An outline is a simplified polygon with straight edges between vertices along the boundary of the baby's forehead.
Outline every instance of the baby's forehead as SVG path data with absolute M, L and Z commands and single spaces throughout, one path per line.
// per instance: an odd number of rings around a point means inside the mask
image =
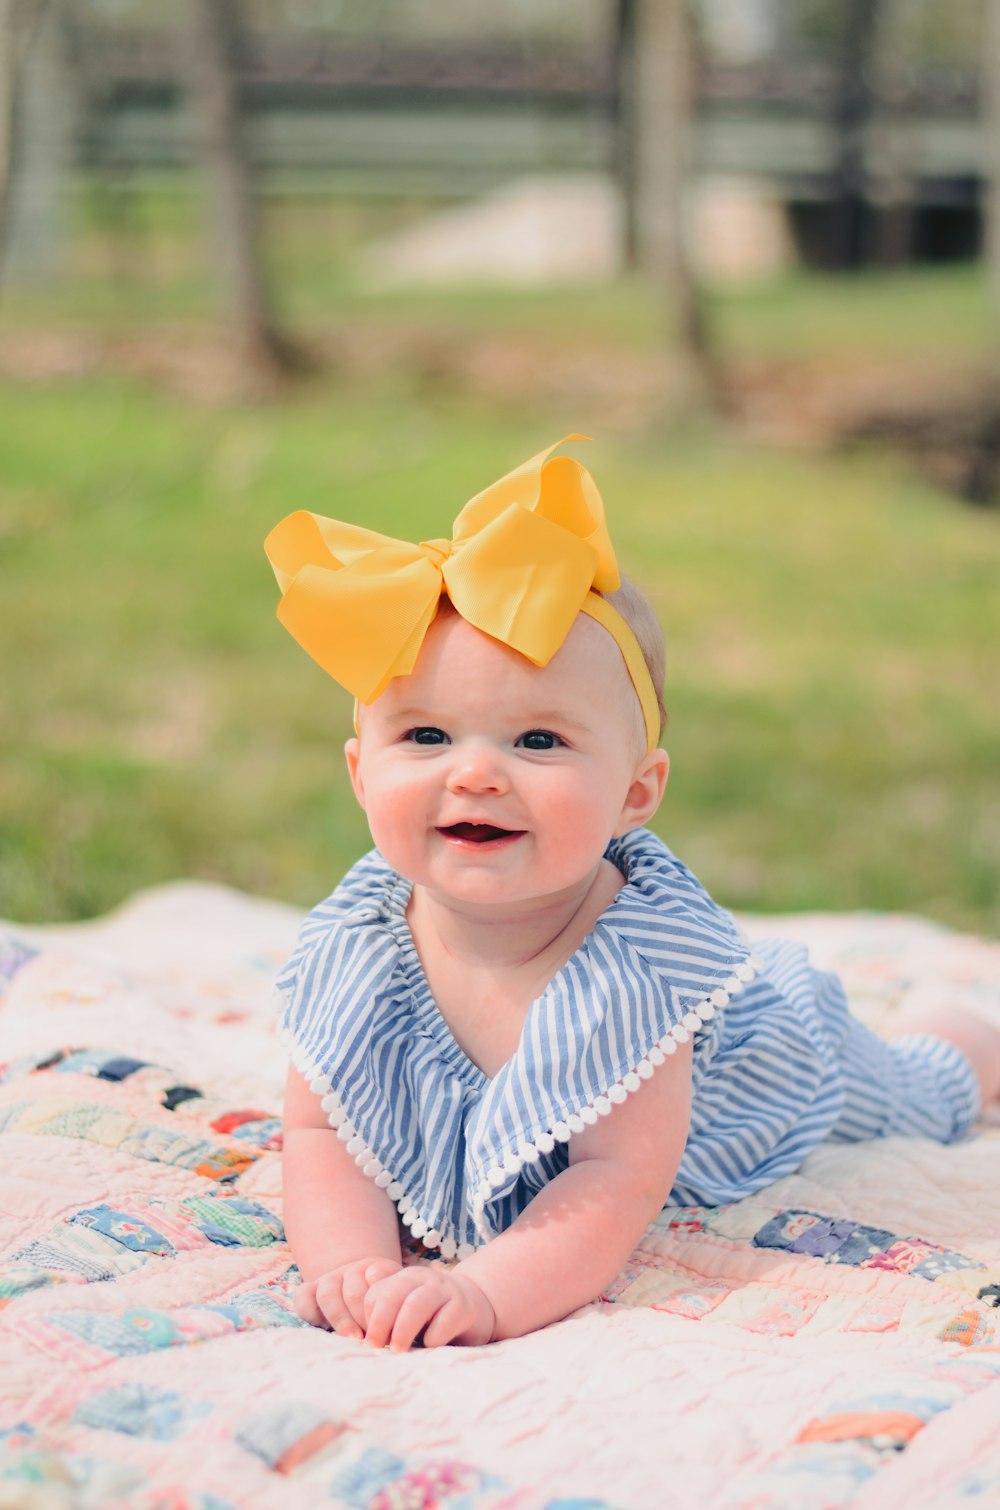
M 416 716 L 454 716 L 457 707 L 470 714 L 488 704 L 491 714 L 542 723 L 560 718 L 592 725 L 595 717 L 625 726 L 631 734 L 633 724 L 642 722 L 639 705 L 619 648 L 607 630 L 587 615 L 580 612 L 559 649 L 545 666 L 537 666 L 518 652 L 469 625 L 449 604 L 430 625 L 411 674 L 394 679 L 378 701 L 385 713 L 395 719 Z
M 574 622 L 563 644 L 545 667 L 536 666 L 519 653 L 468 624 L 448 605 L 430 625 L 411 673 L 394 678 L 370 709 L 377 710 L 379 723 L 468 721 L 546 727 L 550 721 L 590 729 L 618 730 L 629 743 L 643 743 L 642 713 L 620 651 L 609 632 L 582 612 Z M 368 709 L 359 709 L 359 731 L 364 727 Z
M 445 600 L 425 639 L 414 669 L 418 671 L 442 659 L 460 663 L 467 658 L 490 666 L 529 683 L 554 685 L 567 681 L 577 681 L 582 674 L 590 688 L 622 684 L 628 690 L 631 686 L 621 653 L 610 633 L 592 617 L 582 612 L 577 614 L 562 645 L 545 666 L 538 666 L 525 656 L 468 623 Z

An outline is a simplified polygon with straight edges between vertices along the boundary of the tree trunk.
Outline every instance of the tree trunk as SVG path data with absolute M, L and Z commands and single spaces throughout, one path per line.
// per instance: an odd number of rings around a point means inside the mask
M 673 328 L 673 342 L 705 399 L 718 406 L 725 402 L 725 390 L 710 342 L 703 295 L 695 275 L 688 235 L 688 203 L 690 172 L 690 149 L 694 93 L 694 49 L 693 24 L 686 0 L 635 0 L 635 101 L 639 247 L 642 267 L 667 300 Z
M 191 93 L 198 126 L 199 153 L 207 192 L 210 196 L 219 283 L 228 304 L 228 314 L 249 378 L 268 384 L 301 364 L 293 344 L 277 331 L 262 265 L 258 216 L 252 192 L 240 110 L 236 71 L 240 34 L 239 0 L 188 0 L 188 45 Z
M 5 253 L 12 216 L 12 200 L 15 177 L 16 150 L 18 53 L 16 25 L 17 0 L 0 0 L 0 267 L 5 260 Z
M 990 395 L 961 486 L 962 495 L 970 502 L 982 506 L 1000 506 L 1000 0 L 986 0 L 981 71 L 981 126 L 984 149 L 983 182 L 985 217 L 985 253 L 992 308 L 992 338 L 990 372 Z
M 875 213 L 873 257 L 881 267 L 890 268 L 906 265 L 912 255 L 917 191 L 915 175 L 914 106 L 915 81 L 918 72 L 914 46 L 914 20 L 911 0 L 884 0 L 873 42 L 874 97 L 872 104 L 870 167 Z
M 847 0 L 846 13 L 833 112 L 836 160 L 829 246 L 829 265 L 836 269 L 856 268 L 866 259 L 866 137 L 873 104 L 870 82 L 870 65 L 881 0 Z
M 614 0 L 614 87 L 612 133 L 612 174 L 620 196 L 622 214 L 621 225 L 621 266 L 628 271 L 635 271 L 640 264 L 636 159 L 636 112 L 635 89 L 636 54 L 636 0 Z
M 61 262 L 65 179 L 71 153 L 72 121 L 58 13 L 54 0 L 0 0 L 0 269 L 10 282 L 38 282 L 57 275 Z
M 981 80 L 982 113 L 981 128 L 984 153 L 983 172 L 985 221 L 985 249 L 994 320 L 994 347 L 1000 353 L 1000 0 L 986 0 Z

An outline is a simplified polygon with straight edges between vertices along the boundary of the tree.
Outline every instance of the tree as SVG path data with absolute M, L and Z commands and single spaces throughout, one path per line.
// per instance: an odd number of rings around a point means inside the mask
M 915 50 L 915 26 L 911 0 L 884 0 L 873 39 L 873 54 L 868 62 L 875 79 L 870 136 L 871 180 L 875 204 L 874 245 L 868 249 L 882 267 L 897 267 L 909 262 L 912 250 L 918 189 L 916 176 L 914 130 L 914 97 L 919 70 Z
M 984 152 L 985 247 L 996 334 L 996 344 L 1000 349 L 1000 0 L 986 0 L 982 61 L 982 137 Z
M 57 272 L 61 250 L 60 226 L 65 175 L 69 163 L 72 132 L 72 112 L 67 83 L 60 14 L 55 0 L 0 0 L 0 265 L 7 276 L 21 280 L 45 278 Z
M 252 191 L 237 81 L 237 68 L 241 45 L 239 0 L 188 0 L 188 46 L 191 93 L 198 124 L 199 152 L 211 205 L 219 279 L 246 372 L 252 382 L 270 384 L 303 364 L 300 352 L 277 328 L 262 263 L 259 219 Z
M 635 0 L 630 22 L 632 88 L 634 92 L 634 146 L 639 264 L 665 296 L 673 327 L 673 343 L 704 398 L 717 405 L 724 404 L 725 390 L 710 339 L 703 294 L 694 271 L 688 231 L 688 206 L 691 164 L 690 150 L 695 88 L 694 25 L 688 0 Z
M 621 204 L 622 266 L 632 272 L 640 265 L 635 148 L 635 61 L 636 57 L 635 34 L 637 0 L 613 0 L 614 11 L 612 44 L 614 63 L 613 117 L 612 124 L 612 172 L 619 191 Z
M 973 503 L 983 505 L 1000 503 L 1000 0 L 986 0 L 983 23 L 983 43 L 981 73 L 981 125 L 984 148 L 985 252 L 993 318 L 991 389 L 962 484 L 962 495 Z
M 866 173 L 866 138 L 874 103 L 870 65 L 879 17 L 880 0 L 846 0 L 833 112 L 836 160 L 834 177 L 829 259 L 832 267 L 842 269 L 857 267 L 865 260 L 865 241 L 867 214 Z

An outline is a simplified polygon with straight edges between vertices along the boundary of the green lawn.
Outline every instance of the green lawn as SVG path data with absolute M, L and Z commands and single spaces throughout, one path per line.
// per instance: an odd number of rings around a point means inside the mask
M 464 499 L 506 469 L 580 421 L 556 398 L 540 413 L 526 372 L 523 399 L 503 405 L 402 373 L 332 374 L 275 405 L 204 406 L 111 373 L 0 386 L 0 686 L 0 914 L 27 920 L 87 917 L 114 905 L 138 887 L 195 875 L 307 904 L 329 890 L 367 841 L 339 753 L 350 726 L 350 701 L 304 656 L 273 619 L 277 592 L 260 547 L 269 526 L 287 510 L 303 506 L 420 539 L 444 532 Z M 649 589 L 667 627 L 672 778 L 656 827 L 726 903 L 751 909 L 888 908 L 922 911 L 963 927 L 998 930 L 1000 522 L 922 484 L 905 464 L 871 452 L 819 456 L 740 449 L 709 426 L 680 433 L 614 425 L 585 451 L 606 501 L 623 565 Z M 872 350 L 929 355 L 946 326 L 954 347 L 981 343 L 985 297 L 978 279 L 961 272 L 837 285 L 800 277 L 779 289 L 719 300 L 719 318 L 731 349 L 768 356 L 869 343 Z M 552 295 L 351 296 L 350 270 L 335 275 L 324 300 L 300 245 L 301 279 L 286 296 L 300 326 L 324 320 L 423 321 L 476 336 L 513 325 L 623 351 L 649 343 L 649 296 L 636 286 Z M 46 307 L 49 325 L 134 317 L 99 269 Z M 159 313 L 198 314 L 198 301 L 165 276 Z M 23 304 L 6 318 L 21 330 L 41 313 Z M 931 304 L 923 338 L 914 333 L 914 311 Z

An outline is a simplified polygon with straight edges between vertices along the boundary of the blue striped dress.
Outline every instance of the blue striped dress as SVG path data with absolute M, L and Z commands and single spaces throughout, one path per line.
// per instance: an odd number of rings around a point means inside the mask
M 802 945 L 776 939 L 750 946 L 738 926 L 656 836 L 638 829 L 610 844 L 607 854 L 626 881 L 580 947 L 529 1009 L 515 1055 L 490 1079 L 459 1048 L 430 993 L 405 919 L 411 885 L 371 851 L 305 920 L 296 950 L 279 975 L 280 1035 L 355 1161 L 398 1205 L 402 1222 L 428 1247 L 461 1256 L 507 1227 L 541 1188 L 567 1166 L 569 1140 L 638 1090 L 677 1045 L 694 1036 L 692 1118 L 670 1202 L 715 1205 L 736 1200 L 789 1173 L 824 1138 L 856 1140 L 903 1132 L 949 1142 L 966 1131 L 978 1110 L 978 1089 L 970 1064 L 956 1048 L 920 1035 L 885 1043 L 851 1017 L 838 977 L 813 969 Z

